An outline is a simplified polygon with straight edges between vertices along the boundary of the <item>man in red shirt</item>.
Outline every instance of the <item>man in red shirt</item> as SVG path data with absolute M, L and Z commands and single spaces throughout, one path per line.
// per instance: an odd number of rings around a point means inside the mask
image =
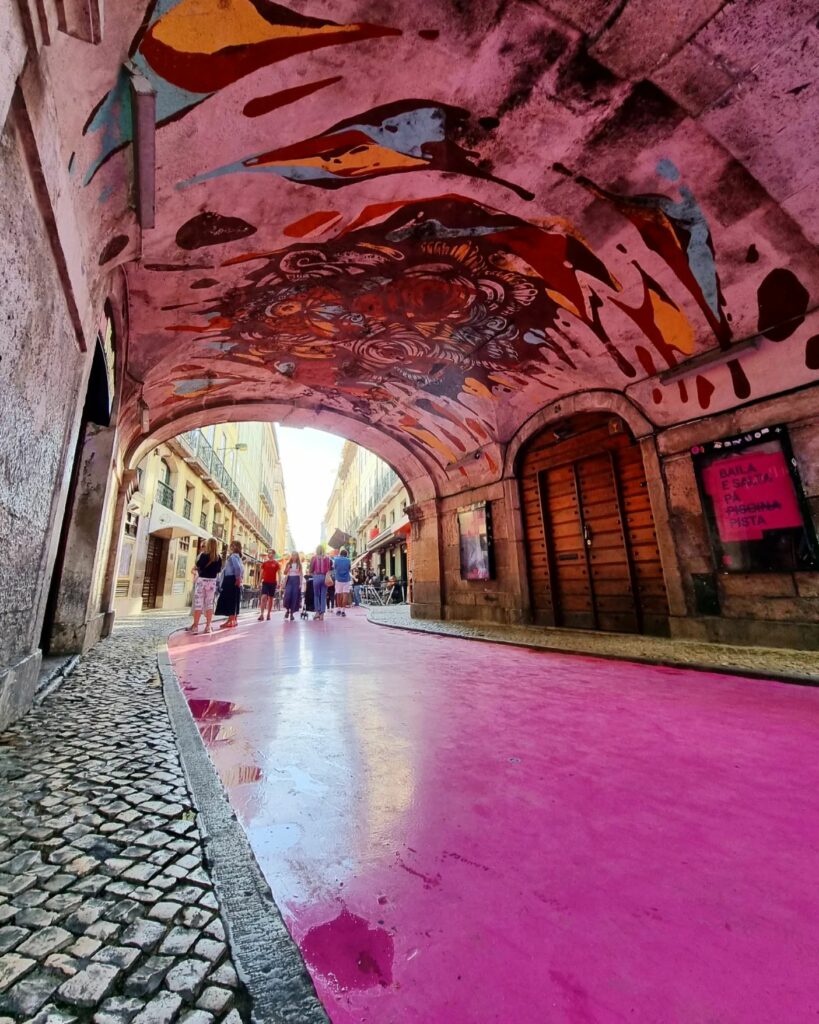
M 262 587 L 261 592 L 259 621 L 263 621 L 267 610 L 267 620 L 269 621 L 274 602 L 278 577 L 280 570 L 280 565 L 275 550 L 270 550 L 266 560 L 262 563 L 261 570 Z

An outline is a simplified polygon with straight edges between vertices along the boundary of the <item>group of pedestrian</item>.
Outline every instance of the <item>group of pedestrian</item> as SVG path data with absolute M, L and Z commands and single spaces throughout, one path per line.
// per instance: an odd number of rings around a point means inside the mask
M 318 545 L 306 569 L 298 551 L 292 552 L 284 568 L 285 585 L 284 598 L 285 619 L 293 621 L 302 604 L 302 592 L 311 589 L 314 619 L 322 621 L 327 613 L 329 596 L 331 602 L 328 607 L 335 607 L 336 616 L 346 617 L 346 610 L 352 585 L 351 562 L 346 549 L 342 548 L 334 559 L 326 554 L 323 545 Z
M 308 563 L 294 550 L 283 564 L 272 549 L 261 566 L 261 585 L 259 621 L 270 621 L 272 611 L 283 605 L 286 620 L 293 620 L 302 607 L 305 592 L 311 593 L 314 619 L 323 621 L 329 607 L 337 616 L 345 617 L 353 585 L 351 561 L 345 547 L 334 558 L 328 555 L 320 544 Z M 194 569 L 193 620 L 188 632 L 197 635 L 203 613 L 205 618 L 205 633 L 211 633 L 213 616 L 226 616 L 219 629 L 236 628 L 238 622 L 244 577 L 241 542 L 233 541 L 223 562 L 217 541 L 211 537 L 197 558 Z
M 222 629 L 237 627 L 244 574 L 241 542 L 233 541 L 229 548 L 229 553 L 224 563 L 215 539 L 211 537 L 197 559 L 194 570 L 195 576 L 193 603 L 193 622 L 189 630 L 192 634 L 197 634 L 203 612 L 205 617 L 205 633 L 211 633 L 213 615 L 226 616 Z

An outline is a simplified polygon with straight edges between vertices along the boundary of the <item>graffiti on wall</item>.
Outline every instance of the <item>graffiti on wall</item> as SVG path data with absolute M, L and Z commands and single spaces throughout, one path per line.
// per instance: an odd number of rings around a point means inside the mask
M 168 414 L 188 405 L 274 391 L 277 398 L 322 405 L 406 435 L 446 466 L 487 445 L 504 415 L 520 420 L 553 397 L 597 386 L 627 392 L 649 414 L 665 424 L 760 396 L 766 385 L 728 310 L 717 257 L 726 254 L 697 192 L 671 159 L 653 157 L 654 183 L 642 171 L 640 189 L 596 180 L 560 164 L 538 165 L 538 131 L 548 124 L 514 115 L 516 104 L 493 101 L 488 110 L 477 109 L 492 90 L 462 88 L 466 79 L 448 53 L 426 74 L 427 64 L 405 63 L 413 37 L 434 51 L 439 32 L 422 30 L 409 20 L 399 28 L 362 20 L 344 24 L 296 12 L 267 0 L 157 0 L 149 6 L 129 50 L 130 71 L 143 75 L 155 91 L 158 128 L 190 115 L 223 89 L 211 107 L 238 120 L 238 133 L 198 112 L 169 143 L 157 164 L 161 230 L 142 239 L 146 250 L 135 275 L 160 275 L 134 289 L 140 340 L 130 351 L 141 362 L 134 377 L 146 381 L 143 399 Z M 766 263 L 756 288 L 759 336 L 775 345 L 795 335 L 810 315 L 810 296 L 794 270 Z M 132 140 L 127 72 L 97 104 L 84 128 L 96 152 L 86 162 L 88 183 L 107 160 Z M 605 224 L 594 245 L 570 222 L 548 215 L 546 188 L 570 190 L 579 225 Z M 129 235 L 113 230 L 99 246 L 99 266 L 130 258 Z M 390 72 L 388 90 L 376 85 L 384 54 L 402 52 L 407 75 Z M 724 353 L 719 364 L 679 374 L 686 361 L 714 348 Z M 819 335 L 806 339 L 803 365 L 819 370 Z M 318 99 L 271 119 L 263 117 L 317 93 Z M 262 71 L 296 56 L 280 79 Z M 747 249 L 749 265 L 761 258 L 754 244 Z M 414 89 L 422 65 L 424 86 L 420 99 Z
M 636 378 L 640 369 L 675 366 L 677 358 L 693 351 L 693 330 L 684 312 L 645 271 L 640 274 L 645 296 L 641 304 L 629 304 L 616 277 L 578 234 L 541 227 L 450 193 L 435 199 L 367 208 L 321 246 L 304 241 L 272 252 L 254 252 L 225 261 L 229 267 L 245 266 L 242 282 L 198 304 L 187 304 L 182 320 L 166 326 L 169 334 L 191 335 L 219 361 L 250 364 L 287 377 L 354 403 L 357 411 L 371 418 L 374 403 L 382 403 L 381 416 L 402 408 L 395 425 L 451 464 L 478 441 L 472 424 L 476 403 L 536 386 L 557 387 L 551 381 L 562 376 L 582 378 L 587 362 L 603 358 L 624 382 Z M 615 343 L 605 321 L 617 309 L 639 330 L 630 344 Z M 177 233 L 189 239 L 208 214 L 200 214 Z
M 516 185 L 497 178 L 477 164 L 478 152 L 464 150 L 457 141 L 470 117 L 467 110 L 425 100 L 408 100 L 377 107 L 335 125 L 319 135 L 296 143 L 244 158 L 219 168 L 205 172 L 180 185 L 184 187 L 235 172 L 255 172 L 272 173 L 294 182 L 331 189 L 386 175 L 424 170 L 446 171 L 498 183 L 530 201 L 534 194 Z
M 152 0 L 129 50 L 129 68 L 145 77 L 156 92 L 156 125 L 160 127 L 180 118 L 225 87 L 262 68 L 299 54 L 358 41 L 402 34 L 398 29 L 366 23 L 339 24 L 325 19 L 309 17 L 267 0 Z M 105 161 L 132 141 L 133 132 L 127 70 L 122 69 L 114 86 L 90 113 L 83 134 L 99 133 L 100 147 L 84 178 L 88 184 Z M 292 102 L 305 92 L 298 92 L 287 100 Z

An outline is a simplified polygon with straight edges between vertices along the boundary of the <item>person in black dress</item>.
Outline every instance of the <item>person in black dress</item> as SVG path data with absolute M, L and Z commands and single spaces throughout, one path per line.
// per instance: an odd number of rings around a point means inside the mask
M 232 628 L 238 626 L 238 618 L 242 593 L 242 585 L 244 570 L 241 556 L 242 552 L 242 543 L 235 539 L 230 546 L 230 553 L 226 561 L 222 577 L 222 584 L 216 607 L 216 615 L 227 615 L 227 620 L 220 628 Z

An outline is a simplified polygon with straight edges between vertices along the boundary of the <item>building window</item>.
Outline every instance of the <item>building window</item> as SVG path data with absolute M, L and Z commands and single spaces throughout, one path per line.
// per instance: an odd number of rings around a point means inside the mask
M 125 536 L 133 538 L 137 537 L 139 518 L 138 514 L 128 509 L 126 510 L 125 529 Z
M 160 475 L 156 487 L 156 497 L 158 502 L 169 509 L 173 510 L 174 506 L 174 490 L 170 485 L 171 471 L 167 462 L 163 458 L 160 468 Z
M 186 492 L 183 507 L 183 516 L 188 519 L 192 519 L 193 500 L 195 495 L 194 488 L 190 485 L 186 485 Z
M 393 508 L 390 513 L 390 523 L 391 525 L 395 523 L 396 517 L 395 511 Z

